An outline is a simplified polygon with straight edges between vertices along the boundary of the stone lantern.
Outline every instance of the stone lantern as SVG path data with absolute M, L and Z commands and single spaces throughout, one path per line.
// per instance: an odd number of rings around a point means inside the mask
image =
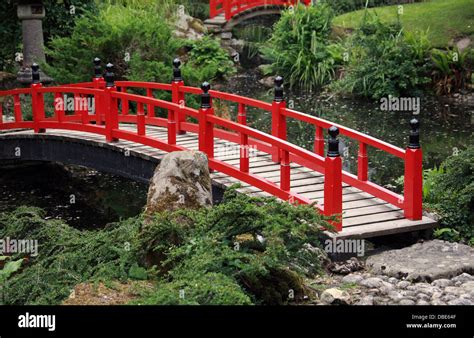
M 43 36 L 42 21 L 45 16 L 45 10 L 42 0 L 18 0 L 17 11 L 18 18 L 21 20 L 22 26 L 23 54 L 23 63 L 21 68 L 17 75 L 17 79 L 20 83 L 27 84 L 31 84 L 32 80 L 32 76 L 31 65 L 34 63 L 40 63 L 45 61 L 44 42 Z M 51 79 L 43 74 L 41 74 L 42 83 L 47 83 L 52 81 Z

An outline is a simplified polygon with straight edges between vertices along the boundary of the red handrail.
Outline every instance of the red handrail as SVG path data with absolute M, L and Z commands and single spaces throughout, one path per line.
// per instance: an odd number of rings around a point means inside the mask
M 14 121 L 3 121 L 3 103 L 0 107 L 0 130 L 22 128 L 33 129 L 38 133 L 51 129 L 75 130 L 103 135 L 109 143 L 121 138 L 169 152 L 186 149 L 176 144 L 176 135 L 187 132 L 198 133 L 199 149 L 208 155 L 210 168 L 236 178 L 283 200 L 307 204 L 312 202 L 303 196 L 292 192 L 290 163 L 295 163 L 324 174 L 324 206 L 315 205 L 325 215 L 339 215 L 339 219 L 334 222 L 338 230 L 342 230 L 342 182 L 348 184 L 403 209 L 408 219 L 417 220 L 422 218 L 422 152 L 418 145 L 417 134 L 413 131 L 410 147 L 405 150 L 359 132 L 301 112 L 286 108 L 283 98 L 281 84 L 277 84 L 274 103 L 269 103 L 220 91 L 208 90 L 208 105 L 198 110 L 186 106 L 185 94 L 201 95 L 203 101 L 206 94 L 199 88 L 185 86 L 182 80 L 178 79 L 169 84 L 121 81 L 107 87 L 103 78 L 96 78 L 91 83 L 53 87 L 44 87 L 40 84 L 33 84 L 31 88 L 0 91 L 0 97 L 11 96 L 14 102 Z M 367 146 L 371 146 L 402 159 L 405 163 L 405 190 L 403 196 L 395 193 L 368 180 Z M 250 172 L 248 148 L 251 146 L 271 155 L 274 162 L 280 165 L 280 181 L 279 185 Z M 313 125 L 316 129 L 314 153 L 286 141 L 286 122 L 287 118 L 293 118 Z M 354 175 L 341 169 L 341 157 L 331 155 L 331 149 L 337 153 L 336 131 L 359 142 L 358 174 Z M 235 143 L 241 148 L 238 168 L 214 157 L 214 137 Z M 272 135 L 267 134 L 246 125 L 246 107 L 259 108 L 272 114 Z M 232 102 L 238 104 L 238 121 L 234 122 L 215 116 L 211 103 L 213 98 Z M 93 98 L 96 106 L 92 109 L 74 106 L 73 114 L 65 113 L 68 109 L 58 104 L 65 94 L 71 94 L 80 99 Z M 31 95 L 32 101 L 33 121 L 24 121 L 22 116 L 20 95 Z M 165 127 L 169 133 L 166 141 L 146 135 L 146 125 Z M 46 118 L 45 111 L 44 94 L 52 94 L 55 99 L 53 116 Z M 324 145 L 323 129 L 332 129 L 328 156 L 324 157 Z M 171 91 L 171 102 L 154 98 L 153 90 Z M 146 96 L 127 93 L 127 88 L 140 88 L 146 91 Z M 168 112 L 167 119 L 155 116 L 155 106 Z M 136 124 L 136 131 L 120 129 L 121 123 Z M 130 114 L 130 102 L 137 106 L 137 114 Z M 188 116 L 199 119 L 197 124 L 186 120 Z
M 210 17 L 213 18 L 221 14 L 224 14 L 226 21 L 230 20 L 234 16 L 245 11 L 256 7 L 275 6 L 288 6 L 295 5 L 301 3 L 307 5 L 311 4 L 311 0 L 210 0 Z

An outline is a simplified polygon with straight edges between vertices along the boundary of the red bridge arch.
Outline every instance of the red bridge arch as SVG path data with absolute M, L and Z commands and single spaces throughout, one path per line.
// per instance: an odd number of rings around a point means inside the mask
M 236 15 L 240 13 L 256 7 L 275 6 L 288 6 L 295 5 L 301 3 L 308 5 L 313 1 L 311 0 L 210 0 L 210 17 L 213 18 L 223 13 L 227 21 Z

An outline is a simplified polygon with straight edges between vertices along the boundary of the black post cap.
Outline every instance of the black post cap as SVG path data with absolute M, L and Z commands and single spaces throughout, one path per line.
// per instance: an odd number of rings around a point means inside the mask
M 41 83 L 40 80 L 40 74 L 39 70 L 40 68 L 38 64 L 37 63 L 33 63 L 31 67 L 32 71 L 32 82 L 33 84 L 37 84 Z
M 173 81 L 178 82 L 183 80 L 180 67 L 181 66 L 181 62 L 179 58 L 175 58 L 173 62 Z
M 97 57 L 93 60 L 94 66 L 94 77 L 97 78 L 101 78 L 102 76 L 101 62 L 100 58 L 97 58 Z
M 203 84 L 202 82 L 201 88 L 203 92 L 203 94 L 201 94 L 201 108 L 202 108 L 206 109 L 211 108 L 211 95 L 210 97 L 209 91 L 211 87 L 209 83 L 208 82 L 204 82 Z
M 420 123 L 416 118 L 412 118 L 414 119 L 411 119 L 409 124 L 410 124 L 411 129 L 409 137 L 409 143 L 408 148 L 413 149 L 417 149 L 421 148 L 420 141 Z
M 330 137 L 329 136 L 328 145 L 328 157 L 338 157 L 340 156 L 339 149 L 339 139 L 338 141 L 337 137 L 339 134 L 339 129 L 335 126 L 331 126 L 333 127 L 330 127 L 328 132 Z
M 115 75 L 113 71 L 114 67 L 115 66 L 111 63 L 108 63 L 106 66 L 105 79 L 107 88 L 110 88 L 115 86 Z
M 280 76 L 277 76 L 274 81 L 275 86 L 274 89 L 274 101 L 277 102 L 282 102 L 284 99 L 283 80 L 284 79 Z

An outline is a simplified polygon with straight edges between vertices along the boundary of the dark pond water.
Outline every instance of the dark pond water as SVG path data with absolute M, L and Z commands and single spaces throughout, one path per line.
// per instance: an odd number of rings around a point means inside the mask
M 100 227 L 112 222 L 139 214 L 146 202 L 147 185 L 123 178 L 76 166 L 64 166 L 53 163 L 28 163 L 20 165 L 0 167 L 0 212 L 13 210 L 22 205 L 39 207 L 45 210 L 47 219 L 62 219 L 68 224 L 77 228 L 86 229 L 92 229 Z

